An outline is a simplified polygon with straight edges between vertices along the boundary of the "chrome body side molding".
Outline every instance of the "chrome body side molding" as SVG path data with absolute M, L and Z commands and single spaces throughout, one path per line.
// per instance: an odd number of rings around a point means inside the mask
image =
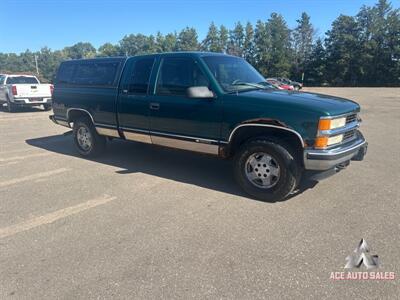
M 150 144 L 152 144 L 152 141 L 150 135 L 145 133 L 141 133 L 129 131 L 123 130 L 123 133 L 126 139 L 128 140 L 140 142 Z
M 99 135 L 109 136 L 111 137 L 115 137 L 119 138 L 120 136 L 118 132 L 118 130 L 114 129 L 101 127 L 97 126 L 95 126 L 96 130 Z
M 128 140 L 151 144 L 180 149 L 204 153 L 218 155 L 219 151 L 219 141 L 216 140 L 206 139 L 195 137 L 172 134 L 160 132 L 129 128 L 122 127 L 121 129 L 126 139 Z
M 201 142 L 185 140 L 181 139 L 158 136 L 151 135 L 151 139 L 153 144 L 164 146 L 168 147 L 181 149 L 204 153 L 216 155 L 218 155 L 219 151 L 219 147 L 218 145 L 202 143 Z

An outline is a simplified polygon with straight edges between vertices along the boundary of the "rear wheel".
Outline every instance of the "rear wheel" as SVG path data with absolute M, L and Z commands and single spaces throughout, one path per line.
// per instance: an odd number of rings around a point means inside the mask
M 249 194 L 255 198 L 260 200 L 272 202 L 282 200 L 288 196 L 296 187 L 300 179 L 300 168 L 298 163 L 292 154 L 288 151 L 286 146 L 277 141 L 272 141 L 260 138 L 251 141 L 245 144 L 240 148 L 235 157 L 235 177 L 240 186 Z
M 51 110 L 52 107 L 51 104 L 43 104 L 43 107 L 45 111 L 47 111 Z
M 10 113 L 15 111 L 15 105 L 11 102 L 9 98 L 7 96 L 7 109 L 9 113 L 10 111 Z
M 74 122 L 73 129 L 75 145 L 78 151 L 82 156 L 89 157 L 94 157 L 100 155 L 105 150 L 106 142 L 106 138 L 98 134 L 93 125 L 93 124 L 89 118 L 81 118 Z

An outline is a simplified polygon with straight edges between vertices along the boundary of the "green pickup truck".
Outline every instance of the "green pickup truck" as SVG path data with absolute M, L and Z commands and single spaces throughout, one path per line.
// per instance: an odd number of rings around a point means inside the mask
M 105 149 L 106 141 L 116 138 L 187 150 L 234 159 L 234 174 L 239 185 L 251 196 L 266 201 L 277 201 L 285 198 L 295 189 L 305 171 L 322 172 L 344 168 L 352 160 L 363 160 L 368 144 L 359 130 L 360 119 L 358 115 L 361 106 L 347 99 L 318 94 L 282 91 L 274 88 L 249 64 L 242 58 L 222 54 L 198 52 L 178 52 L 130 57 L 75 60 L 63 62 L 60 66 L 54 82 L 53 107 L 54 114 L 49 118 L 57 124 L 73 128 L 75 145 L 82 156 L 96 156 Z

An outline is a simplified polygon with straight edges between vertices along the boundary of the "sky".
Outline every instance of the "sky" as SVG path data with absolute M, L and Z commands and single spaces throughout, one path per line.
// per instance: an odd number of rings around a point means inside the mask
M 91 42 L 96 48 L 107 42 L 116 43 L 128 34 L 142 33 L 147 35 L 155 34 L 159 31 L 164 34 L 180 30 L 187 26 L 197 28 L 200 41 L 205 37 L 209 25 L 213 20 L 217 26 L 222 24 L 232 29 L 236 21 L 245 23 L 249 20 L 254 25 L 258 19 L 266 21 L 273 11 L 282 14 L 290 28 L 294 28 L 297 20 L 303 11 L 308 13 L 314 26 L 317 30 L 318 36 L 322 36 L 330 27 L 334 19 L 341 14 L 355 15 L 362 5 L 373 6 L 379 0 L 286 0 L 282 1 L 260 0 L 140 0 L 0 0 L 0 17 L 3 27 L 0 33 L 0 52 L 12 52 L 19 53 L 28 49 L 35 51 L 45 46 L 55 50 L 70 46 L 78 42 Z M 393 7 L 399 7 L 400 0 L 392 0 Z

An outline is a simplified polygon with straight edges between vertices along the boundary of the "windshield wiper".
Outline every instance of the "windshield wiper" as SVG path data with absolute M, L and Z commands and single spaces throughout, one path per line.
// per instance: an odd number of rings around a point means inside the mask
M 240 81 L 236 81 L 229 85 L 234 86 L 242 85 L 249 86 L 259 89 L 266 89 L 267 87 L 263 85 L 255 83 L 245 82 Z
M 238 85 L 248 86 L 252 88 L 250 90 L 249 88 L 243 89 L 237 89 L 229 91 L 228 92 L 229 94 L 238 93 L 249 91 L 256 89 L 259 90 L 264 90 L 269 88 L 265 86 L 260 84 L 255 83 L 236 81 L 238 82 L 234 82 L 228 86 L 240 86 Z

